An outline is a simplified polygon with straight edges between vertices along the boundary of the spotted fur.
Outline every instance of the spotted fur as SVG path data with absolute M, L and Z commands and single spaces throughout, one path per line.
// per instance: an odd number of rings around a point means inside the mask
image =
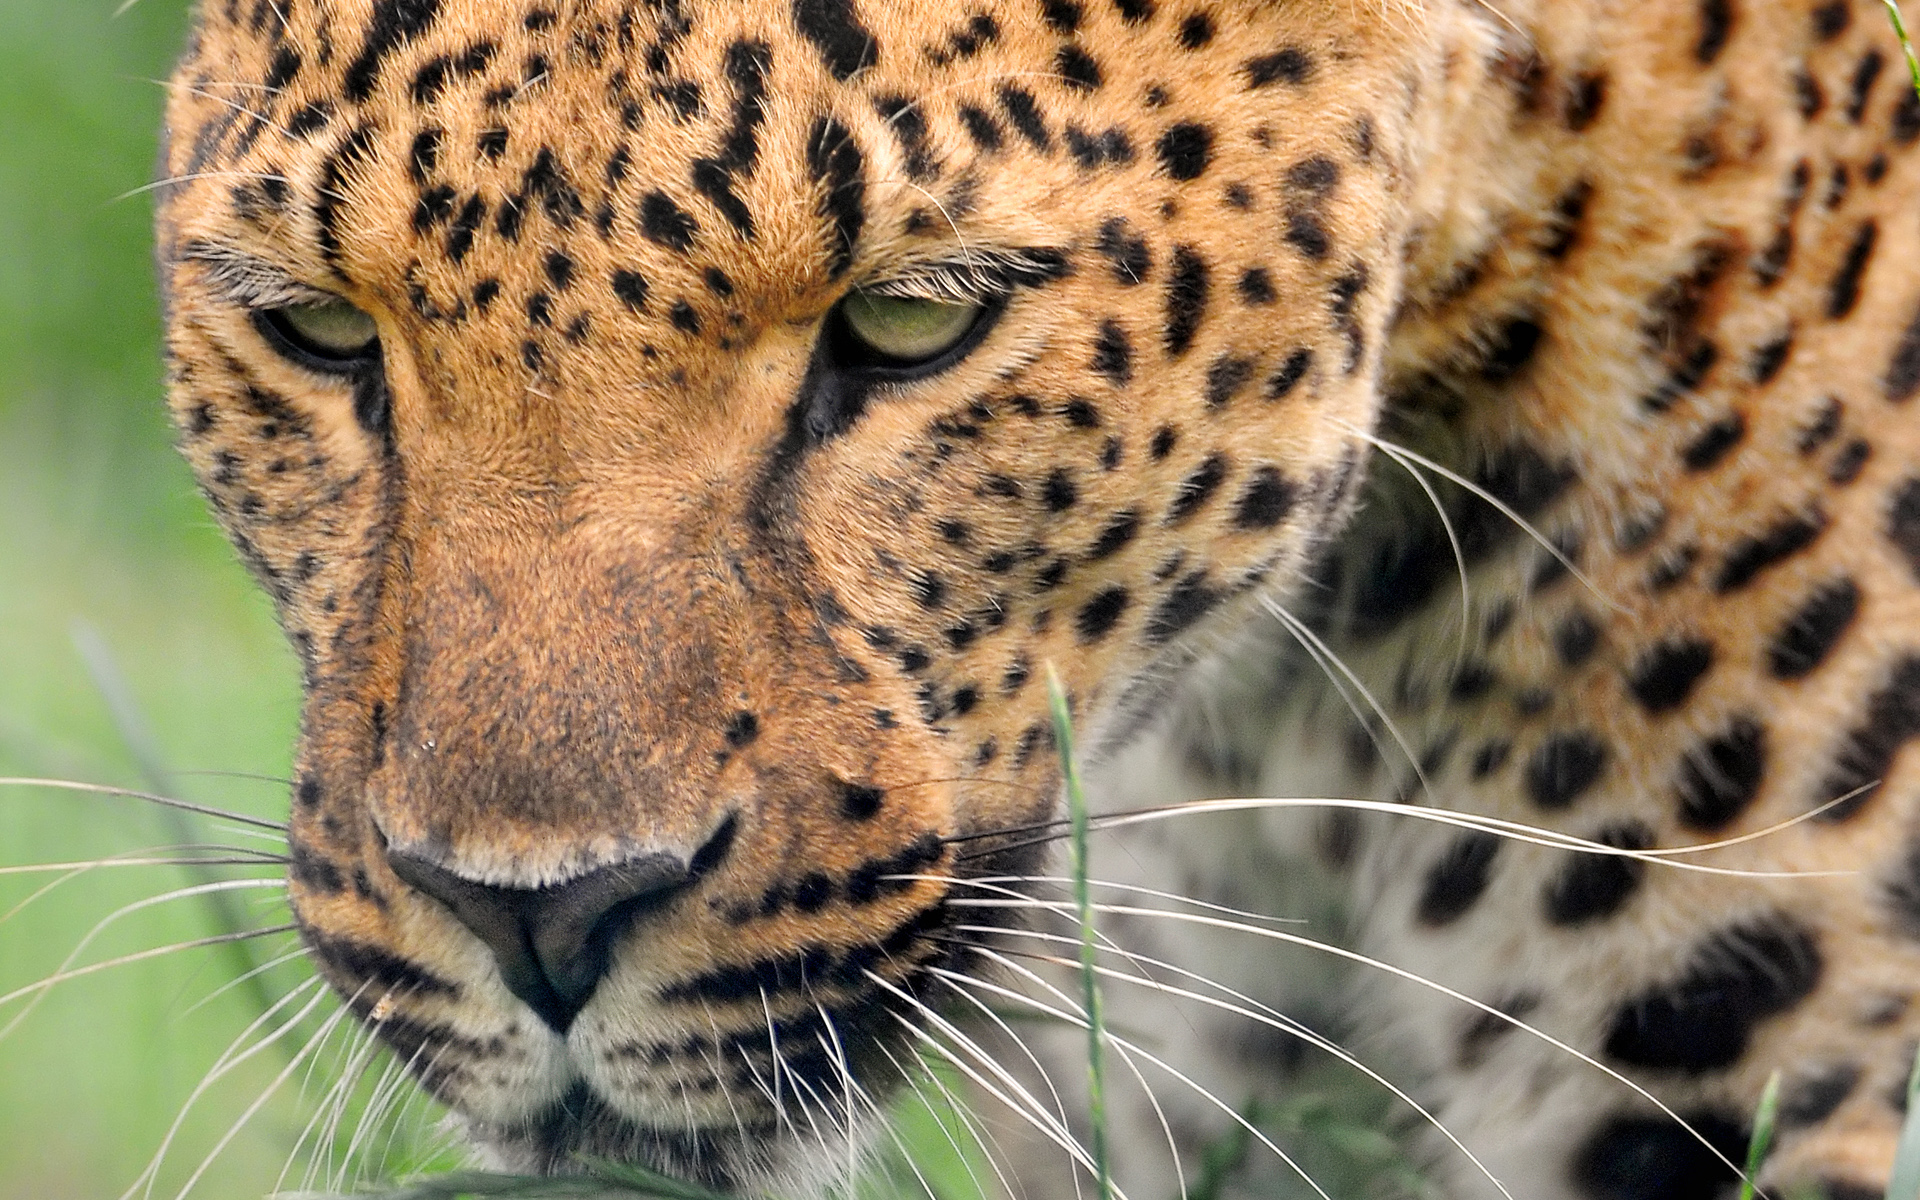
M 838 1053 L 873 1092 L 892 1090 L 922 1003 L 952 1009 L 942 973 L 990 970 L 957 929 L 981 877 L 1034 869 L 1040 851 L 980 836 L 1049 819 L 1058 785 L 1042 675 L 1056 669 L 1093 757 L 1177 766 L 1188 789 L 1370 794 L 1550 827 L 1630 851 L 1743 835 L 1816 810 L 1815 819 L 1711 855 L 1714 866 L 1832 875 L 1767 879 L 1694 874 L 1386 818 L 1311 819 L 1305 859 L 1364 951 L 1514 1013 L 1641 1082 L 1705 1140 L 1568 1054 L 1413 986 L 1366 976 L 1358 1032 L 1397 1046 L 1437 1116 L 1519 1194 L 1622 1200 L 1703 1195 L 1721 1183 L 1767 1075 L 1789 1081 L 1769 1182 L 1878 1194 L 1920 1014 L 1914 741 L 1920 734 L 1920 301 L 1920 107 L 1867 0 L 1436 0 L 1392 6 L 1148 1 L 210 0 L 175 80 L 159 220 L 175 419 L 210 504 L 277 605 L 307 685 L 292 812 L 292 903 L 315 964 L 497 1163 L 556 1171 L 585 1151 L 760 1191 L 827 1177 L 844 1156 L 783 1120 L 770 1078 L 839 1103 Z M 528 895 L 641 859 L 674 864 L 676 883 L 605 935 L 605 978 L 575 1015 L 531 1006 L 466 916 L 396 866 Z M 851 287 L 989 297 L 998 316 L 958 362 L 910 384 L 851 379 L 822 356 L 822 322 Z M 1250 818 L 1224 854 L 1216 826 L 1135 836 L 1141 878 L 1209 897 L 1250 896 L 1299 871 L 1281 822 Z M 381 361 L 351 380 L 318 375 L 270 349 L 254 312 L 319 292 L 345 297 L 377 320 Z M 1270 1089 L 1280 1074 L 1206 1022 L 1189 1026 L 1196 1074 L 1224 1092 Z M 1264 603 L 1286 605 L 1353 674 L 1323 673 L 1273 631 Z M 1116 1139 L 1135 1194 L 1171 1194 L 1147 1136 Z M 1207 968 L 1280 994 L 1271 961 L 1241 950 Z M 1191 1156 L 1225 1118 L 1181 1110 L 1175 1140 Z M 1461 1196 L 1492 1193 L 1457 1154 L 1438 1169 Z M 1168 793 L 1115 770 L 1115 795 Z M 1133 928 L 1142 951 L 1185 934 Z M 1067 1185 L 1034 1166 L 1029 1194 Z

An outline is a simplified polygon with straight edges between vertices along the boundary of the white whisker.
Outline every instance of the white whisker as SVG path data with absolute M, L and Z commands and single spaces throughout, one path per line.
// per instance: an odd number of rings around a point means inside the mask
M 1508 1024 L 1598 1070 L 1659 1109 L 1738 1175 L 1742 1170 L 1674 1110 L 1644 1086 L 1566 1042 L 1510 1014 L 1469 995 L 1391 963 L 1355 951 L 1291 933 L 1197 913 L 1178 912 L 1122 905 L 1094 904 L 1094 912 L 1106 915 L 1145 917 L 1226 930 L 1305 947 L 1386 973 L 1440 994 Z M 961 899 L 947 901 L 956 907 L 976 907 L 994 909 L 1039 909 L 1071 918 L 1069 907 L 1037 900 Z

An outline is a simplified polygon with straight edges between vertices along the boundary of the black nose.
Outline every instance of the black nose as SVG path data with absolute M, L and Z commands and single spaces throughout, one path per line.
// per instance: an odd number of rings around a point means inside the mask
M 445 904 L 493 952 L 507 986 L 557 1032 L 565 1033 L 607 970 L 614 940 L 642 911 L 666 901 L 696 877 L 695 867 L 681 856 L 660 851 L 602 867 L 563 882 L 539 888 L 495 886 L 468 879 L 415 854 L 390 849 L 388 857 L 395 874 L 407 884 Z

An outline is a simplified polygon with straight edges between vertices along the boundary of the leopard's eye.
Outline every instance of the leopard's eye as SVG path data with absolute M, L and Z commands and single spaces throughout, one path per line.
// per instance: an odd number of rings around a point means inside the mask
M 961 344 L 987 311 L 987 305 L 888 296 L 865 290 L 854 290 L 840 303 L 840 313 L 851 342 L 875 361 L 871 365 L 906 369 L 931 363 Z
M 344 373 L 363 365 L 378 354 L 378 330 L 371 316 L 342 299 L 329 299 L 258 311 L 257 319 L 277 349 L 305 365 L 321 370 Z

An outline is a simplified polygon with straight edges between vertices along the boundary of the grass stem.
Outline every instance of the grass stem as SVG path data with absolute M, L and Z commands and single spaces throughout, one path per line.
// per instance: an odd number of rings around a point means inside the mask
M 1090 894 L 1088 853 L 1089 817 L 1076 760 L 1069 706 L 1056 672 L 1049 663 L 1047 670 L 1049 701 L 1070 816 L 1071 871 L 1078 926 L 1082 1000 L 1087 1016 L 1088 1048 L 1089 1116 L 1091 1127 L 1091 1155 L 1095 1168 L 1098 1200 L 1113 1200 L 1106 1134 L 1103 1045 L 1105 1033 L 1101 992 L 1096 967 L 1096 944 Z

